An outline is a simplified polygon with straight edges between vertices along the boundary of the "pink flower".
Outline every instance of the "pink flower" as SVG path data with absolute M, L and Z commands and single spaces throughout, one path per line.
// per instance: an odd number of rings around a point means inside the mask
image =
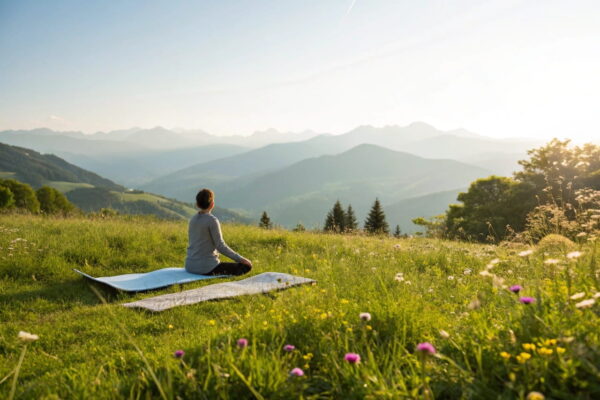
M 534 303 L 536 300 L 535 298 L 531 297 L 520 297 L 519 300 L 522 304 L 526 304 L 526 305 Z
M 177 358 L 183 358 L 184 354 L 185 354 L 184 350 L 178 350 L 174 352 L 174 357 Z
M 520 285 L 514 285 L 509 288 L 510 291 L 516 294 L 520 292 L 522 290 L 522 286 Z
M 248 340 L 244 338 L 239 338 L 237 342 L 237 346 L 240 348 L 246 348 L 248 345 Z
M 371 314 L 367 312 L 364 312 L 359 314 L 359 318 L 364 321 L 370 321 L 371 319 Z
M 436 349 L 435 348 L 431 343 L 427 342 L 423 342 L 418 344 L 416 350 L 425 354 L 434 354 L 436 353 Z
M 291 370 L 289 374 L 290 374 L 290 376 L 300 377 L 304 376 L 304 371 L 301 369 L 297 367 Z
M 287 344 L 283 346 L 283 350 L 287 352 L 291 352 L 295 350 L 295 346 L 290 344 Z
M 344 355 L 344 360 L 351 364 L 356 364 L 360 363 L 361 359 L 360 355 L 355 353 L 348 353 Z

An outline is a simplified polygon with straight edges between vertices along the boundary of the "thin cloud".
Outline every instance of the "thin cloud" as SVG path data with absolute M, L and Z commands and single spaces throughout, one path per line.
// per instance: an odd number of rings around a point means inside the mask
M 352 1 L 348 9 L 347 10 L 346 14 L 345 14 L 346 16 L 349 15 L 353 8 L 357 0 L 352 0 Z

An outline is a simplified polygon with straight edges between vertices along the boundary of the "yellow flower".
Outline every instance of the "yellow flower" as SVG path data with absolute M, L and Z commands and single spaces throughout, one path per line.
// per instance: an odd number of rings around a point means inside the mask
M 541 347 L 538 351 L 539 354 L 544 355 L 551 355 L 553 352 L 553 350 L 545 347 Z
M 365 328 L 370 331 L 373 329 L 372 326 L 368 325 L 367 324 Z
M 349 302 L 349 300 L 345 299 L 341 299 L 340 302 L 340 304 L 348 304 Z
M 545 346 L 553 346 L 557 344 L 557 339 L 548 339 L 544 342 Z
M 326 319 L 328 316 L 328 314 L 324 312 L 320 314 L 320 319 Z
M 267 321 L 263 321 L 263 326 L 267 326 L 268 324 L 268 322 Z
M 308 353 L 303 356 L 303 359 L 309 361 L 313 358 L 313 354 L 312 353 Z
M 169 324 L 168 327 L 168 329 L 172 329 L 175 327 L 171 324 Z
M 534 351 L 536 348 L 535 344 L 531 343 L 524 343 L 526 344 L 522 344 L 523 349 L 529 351 Z
M 523 352 L 516 356 L 517 361 L 521 364 L 525 364 L 524 363 L 531 358 L 531 354 L 524 352 Z
M 562 347 L 558 346 L 557 348 L 556 346 L 556 350 L 557 354 L 561 354 L 565 353 L 566 349 Z
M 500 356 L 506 360 L 510 359 L 511 357 L 511 355 L 507 352 L 504 351 L 500 353 Z
M 214 326 L 216 325 L 216 321 L 214 320 L 209 320 L 208 323 L 210 326 Z
M 544 400 L 545 398 L 545 397 L 542 393 L 533 391 L 534 392 L 531 392 L 527 395 L 526 400 Z

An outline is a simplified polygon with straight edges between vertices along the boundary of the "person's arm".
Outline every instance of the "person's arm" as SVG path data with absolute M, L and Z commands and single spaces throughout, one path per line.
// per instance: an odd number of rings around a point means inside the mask
M 228 257 L 236 262 L 241 262 L 245 259 L 229 247 L 227 245 L 223 239 L 220 227 L 220 224 L 217 218 L 213 218 L 209 226 L 210 233 L 214 244 L 217 250 L 222 254 Z

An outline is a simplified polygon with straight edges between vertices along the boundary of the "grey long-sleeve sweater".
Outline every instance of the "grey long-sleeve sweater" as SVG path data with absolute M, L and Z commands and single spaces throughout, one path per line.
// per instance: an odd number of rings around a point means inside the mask
M 218 219 L 210 213 L 197 213 L 190 219 L 188 231 L 189 243 L 187 250 L 187 256 L 185 262 L 185 269 L 189 272 L 199 274 L 207 274 L 219 264 L 218 252 L 230 258 L 236 262 L 240 262 L 243 258 L 230 248 L 226 244 L 223 239 Z

